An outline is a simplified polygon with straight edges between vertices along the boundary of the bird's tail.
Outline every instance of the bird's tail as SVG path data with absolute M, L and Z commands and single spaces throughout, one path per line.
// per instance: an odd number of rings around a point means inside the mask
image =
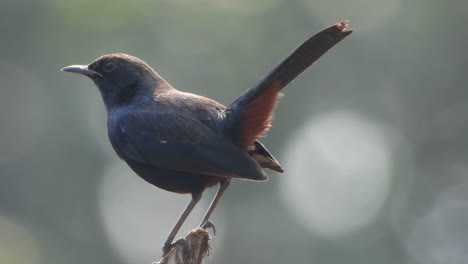
M 316 61 L 332 47 L 350 34 L 352 30 L 348 29 L 348 23 L 345 21 L 336 24 L 323 30 L 310 38 L 273 69 L 255 85 L 234 101 L 226 110 L 226 115 L 224 127 L 224 135 L 243 146 L 250 144 L 265 133 L 271 125 L 273 112 L 279 95 L 280 90 Z

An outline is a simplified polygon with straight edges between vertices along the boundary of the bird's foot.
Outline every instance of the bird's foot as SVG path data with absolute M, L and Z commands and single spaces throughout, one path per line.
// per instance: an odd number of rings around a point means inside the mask
M 167 241 L 164 244 L 162 248 L 163 253 L 163 257 L 167 255 L 171 250 L 173 248 L 176 246 L 180 246 L 185 247 L 187 246 L 187 241 L 183 238 L 181 238 L 172 243 Z M 206 230 L 211 228 L 213 231 L 213 235 L 217 234 L 216 233 L 215 225 L 209 220 L 204 223 L 200 225 L 200 228 Z
M 163 257 L 167 255 L 171 250 L 173 247 L 178 246 L 186 247 L 187 245 L 186 240 L 183 238 L 181 238 L 172 243 L 164 243 L 163 247 L 162 248 L 163 253 Z
M 211 228 L 213 231 L 213 235 L 216 235 L 216 229 L 214 223 L 209 220 L 207 221 L 200 226 L 202 228 L 206 230 Z

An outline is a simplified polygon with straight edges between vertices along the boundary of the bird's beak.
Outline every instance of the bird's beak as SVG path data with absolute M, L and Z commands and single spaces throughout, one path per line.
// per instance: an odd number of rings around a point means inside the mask
M 67 66 L 61 69 L 61 71 L 63 71 L 81 74 L 87 76 L 91 78 L 97 77 L 101 77 L 103 76 L 99 73 L 90 69 L 89 69 L 87 65 L 69 65 L 71 66 Z

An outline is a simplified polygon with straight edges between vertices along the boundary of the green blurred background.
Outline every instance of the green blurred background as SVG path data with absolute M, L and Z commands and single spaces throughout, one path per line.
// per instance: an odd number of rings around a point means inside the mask
M 218 230 L 208 263 L 356 263 L 439 264 L 468 262 L 468 93 L 467 88 L 468 4 L 466 0 L 414 0 L 246 1 L 213 0 L 117 1 L 0 0 L 0 122 L 0 263 L 56 264 L 63 263 L 148 263 L 159 259 L 162 242 L 190 197 L 169 193 L 151 186 L 136 176 L 116 157 L 107 139 L 105 110 L 98 91 L 92 82 L 81 77 L 59 72 L 60 67 L 72 64 L 86 64 L 104 53 L 125 52 L 144 59 L 178 89 L 208 96 L 226 105 L 249 87 L 307 38 L 328 25 L 348 18 L 355 32 L 335 47 L 287 88 L 276 112 L 274 127 L 263 141 L 284 165 L 287 174 L 270 173 L 270 181 L 264 184 L 234 181 L 213 218 Z M 214 193 L 210 190 L 179 236 L 197 224 Z

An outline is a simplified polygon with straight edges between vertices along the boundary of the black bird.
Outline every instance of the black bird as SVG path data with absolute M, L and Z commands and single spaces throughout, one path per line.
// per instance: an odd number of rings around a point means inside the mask
M 62 71 L 78 73 L 91 78 L 100 90 L 108 115 L 108 136 L 115 151 L 136 173 L 149 183 L 168 191 L 179 193 L 190 193 L 193 198 L 170 233 L 162 248 L 165 255 L 171 247 L 172 242 L 183 222 L 200 199 L 205 188 L 220 184 L 219 189 L 201 222 L 201 226 L 205 225 L 224 192 L 228 187 L 232 178 L 256 181 L 264 181 L 268 179 L 262 168 L 266 168 L 282 173 L 283 169 L 279 163 L 258 140 L 271 126 L 273 112 L 281 89 L 290 82 L 333 46 L 350 34 L 347 22 L 340 22 L 322 31 L 310 38 L 255 85 L 226 107 L 215 101 L 202 96 L 176 90 L 145 62 L 133 56 L 118 53 L 105 55 L 100 57 L 88 65 L 75 65 L 64 67 Z

